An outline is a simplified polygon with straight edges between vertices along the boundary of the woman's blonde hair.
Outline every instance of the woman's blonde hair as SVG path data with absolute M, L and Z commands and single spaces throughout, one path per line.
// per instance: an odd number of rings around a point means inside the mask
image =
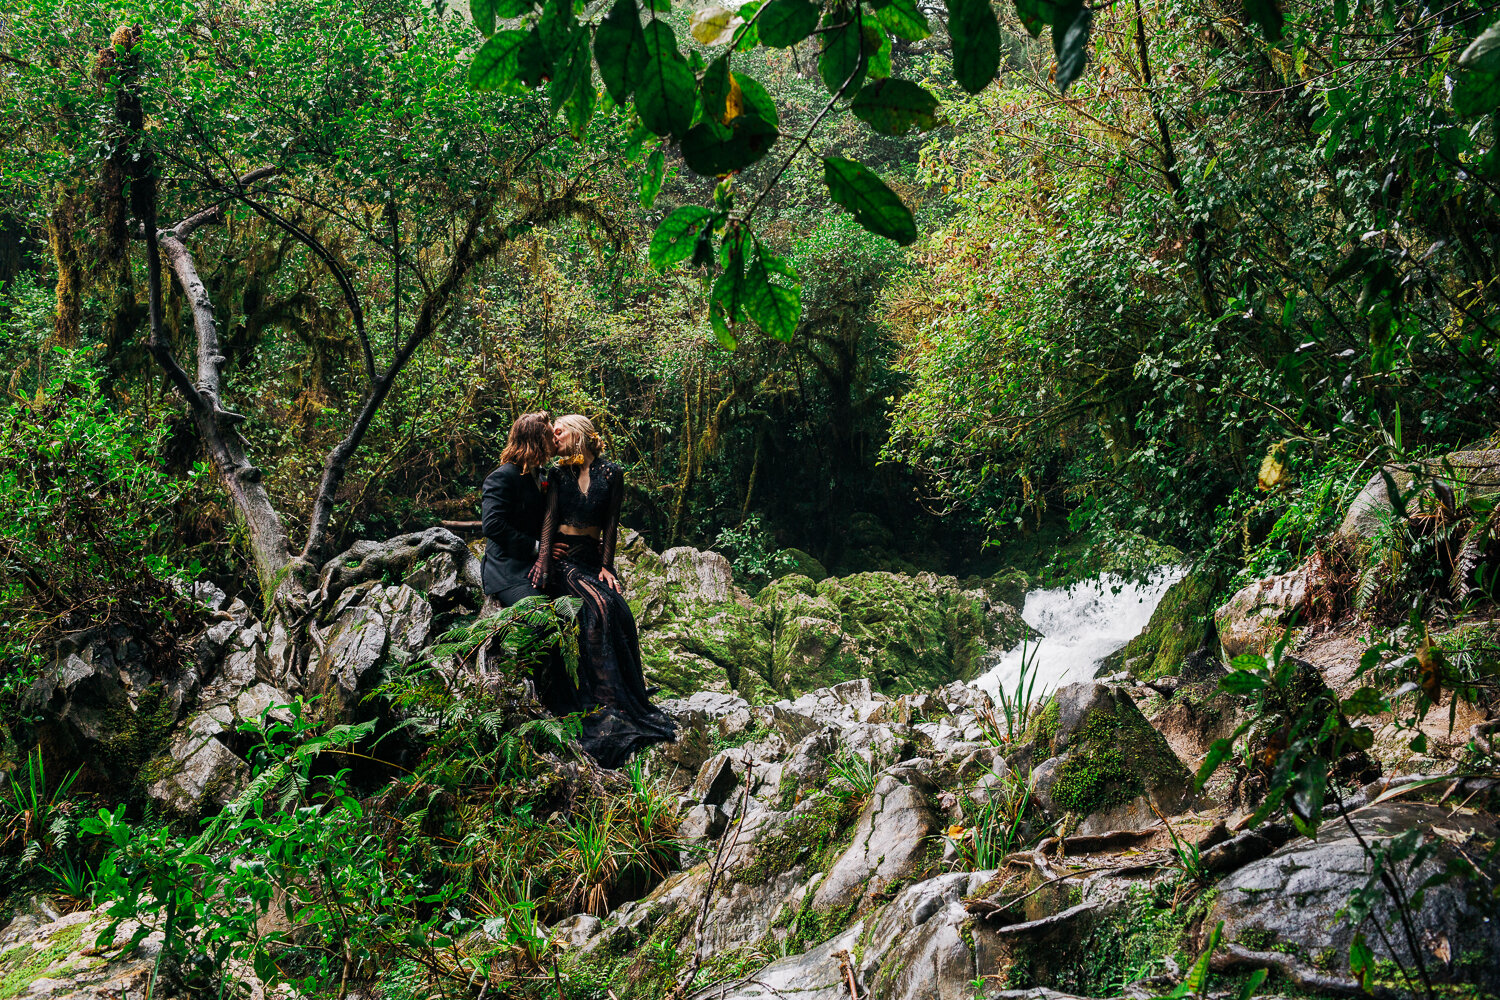
M 555 425 L 564 428 L 583 448 L 587 455 L 565 456 L 563 461 L 569 464 L 582 463 L 602 454 L 603 442 L 594 425 L 587 417 L 580 414 L 567 414 L 556 418 Z M 567 462 L 570 457 L 573 462 Z

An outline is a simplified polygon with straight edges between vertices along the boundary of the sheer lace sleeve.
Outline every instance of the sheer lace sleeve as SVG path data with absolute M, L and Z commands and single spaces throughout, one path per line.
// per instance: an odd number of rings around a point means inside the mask
M 552 553 L 559 519 L 559 504 L 557 484 L 554 476 L 554 480 L 547 491 L 546 498 L 546 508 L 536 560 L 531 573 L 532 584 L 539 589 L 545 590 L 548 584 L 553 557 Z
M 614 560 L 624 491 L 623 487 L 624 473 L 620 466 L 614 465 L 611 470 L 611 480 L 604 523 L 602 524 L 601 553 L 601 562 L 604 567 L 614 572 Z

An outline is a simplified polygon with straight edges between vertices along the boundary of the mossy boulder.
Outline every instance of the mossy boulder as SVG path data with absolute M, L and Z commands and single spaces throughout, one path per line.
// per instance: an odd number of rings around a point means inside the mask
M 885 694 L 927 689 L 978 676 L 986 656 L 1033 634 L 1013 606 L 996 601 L 983 587 L 964 587 L 953 577 L 872 572 L 818 581 L 798 573 L 768 583 L 753 600 L 728 579 L 718 554 L 678 548 L 658 557 L 635 538 L 623 547 L 628 598 L 637 616 L 648 680 L 679 697 L 701 690 L 737 693 L 754 702 L 795 695 L 853 679 L 868 678 Z
M 781 567 L 777 575 L 778 578 L 794 574 L 809 578 L 814 582 L 822 581 L 829 575 L 823 564 L 809 553 L 795 548 L 787 548 L 779 553 Z
M 1032 769 L 1031 780 L 1036 801 L 1050 817 L 1071 819 L 1087 831 L 1143 824 L 1152 814 L 1152 807 L 1168 813 L 1178 811 L 1188 797 L 1190 777 L 1186 767 L 1122 689 L 1086 681 L 1061 688 L 1031 723 L 1026 735 L 1027 746 L 1010 761 L 1018 770 Z
M 1222 575 L 1212 568 L 1190 572 L 1166 591 L 1146 627 L 1120 651 L 1119 660 L 1134 678 L 1145 681 L 1178 674 L 1186 657 L 1214 638 L 1214 597 L 1222 581 Z

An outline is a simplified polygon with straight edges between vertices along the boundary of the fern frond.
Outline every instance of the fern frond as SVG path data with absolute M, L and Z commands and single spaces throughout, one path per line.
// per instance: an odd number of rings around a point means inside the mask
M 1471 527 L 1455 560 L 1451 589 L 1458 600 L 1466 599 L 1474 589 L 1469 581 L 1473 578 L 1483 554 L 1490 541 L 1500 534 L 1500 504 L 1496 504 L 1483 523 Z
M 361 723 L 339 725 L 291 750 L 282 759 L 253 778 L 246 788 L 215 817 L 187 850 L 190 855 L 200 853 L 213 845 L 232 821 L 251 807 L 255 801 L 281 791 L 283 808 L 306 787 L 306 778 L 300 769 L 321 752 L 339 749 L 352 745 L 369 735 L 375 729 L 376 719 Z M 281 788 L 286 782 L 288 789 Z

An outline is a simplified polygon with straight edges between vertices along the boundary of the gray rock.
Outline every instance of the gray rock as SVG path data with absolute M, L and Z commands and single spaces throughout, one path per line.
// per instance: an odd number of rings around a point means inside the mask
M 698 773 L 698 777 L 693 783 L 693 797 L 703 804 L 710 806 L 721 806 L 727 801 L 740 781 L 739 775 L 735 773 L 735 763 L 727 753 L 720 753 L 709 759 Z
M 727 558 L 718 553 L 684 546 L 665 550 L 659 557 L 667 582 L 679 588 L 677 592 L 678 599 L 687 603 L 720 604 L 734 600 L 737 595 L 731 566 Z
M 658 704 L 661 709 L 671 715 L 685 728 L 700 727 L 738 711 L 748 709 L 748 701 L 736 695 L 700 690 L 685 698 L 665 700 Z
M 1111 824 L 1152 816 L 1152 806 L 1169 815 L 1179 811 L 1190 797 L 1190 775 L 1162 735 L 1150 724 L 1124 690 L 1095 682 L 1081 682 L 1060 688 L 1033 725 L 1033 742 L 1008 760 L 1017 773 L 1029 773 L 1034 799 L 1048 817 L 1059 818 L 1068 813 L 1082 822 L 1079 832 L 1090 833 L 1112 828 Z
M 877 782 L 871 798 L 856 823 L 851 846 L 832 864 L 814 896 L 813 907 L 825 909 L 845 906 L 861 897 L 882 891 L 886 885 L 917 873 L 926 856 L 928 839 L 937 832 L 939 825 L 923 792 L 891 775 L 883 775 Z
M 234 703 L 233 709 L 235 717 L 240 720 L 256 721 L 264 711 L 270 719 L 285 723 L 290 722 L 292 717 L 287 708 L 292 702 L 292 697 L 270 685 L 265 683 L 260 683 L 241 693 Z
M 423 648 L 431 631 L 432 607 L 418 592 L 404 585 L 389 587 L 368 583 L 346 590 L 335 605 L 335 622 L 325 637 L 326 649 L 310 673 L 309 685 L 313 693 L 325 696 L 325 710 L 331 718 L 350 719 L 357 713 L 359 702 L 373 685 L 378 666 L 386 657 L 406 663 Z
M 1240 590 L 1215 612 L 1214 620 L 1224 657 L 1227 661 L 1246 653 L 1267 654 L 1282 636 L 1293 614 L 1301 610 L 1316 572 L 1316 560 L 1310 559 L 1297 568 L 1286 573 L 1253 582 Z
M 578 914 L 559 921 L 550 928 L 548 935 L 550 939 L 559 943 L 568 948 L 581 948 L 602 931 L 603 923 L 599 917 L 588 914 Z
M 206 714 L 195 718 L 173 744 L 165 760 L 157 764 L 167 772 L 146 786 L 149 799 L 169 814 L 184 817 L 199 817 L 220 809 L 234 799 L 245 786 L 250 776 L 249 766 L 216 738 L 223 726 Z
M 200 681 L 195 670 L 178 668 L 164 673 L 152 659 L 148 647 L 127 626 L 111 626 L 77 633 L 57 642 L 54 659 L 22 697 L 22 712 L 43 717 L 43 724 L 62 749 L 85 759 L 102 773 L 118 780 L 133 781 L 139 768 L 165 746 L 186 705 L 196 692 Z
M 1316 842 L 1300 837 L 1221 881 L 1213 912 L 1202 925 L 1207 929 L 1224 920 L 1223 941 L 1234 943 L 1248 942 L 1253 951 L 1278 950 L 1306 956 L 1310 965 L 1330 961 L 1336 969 L 1346 967 L 1350 942 L 1358 928 L 1341 914 L 1352 893 L 1366 885 L 1371 873 L 1369 858 L 1342 820 L 1324 822 Z M 1489 994 L 1500 990 L 1500 924 L 1469 898 L 1474 884 L 1461 877 L 1426 889 L 1424 904 L 1413 914 L 1414 928 L 1432 978 L 1437 983 L 1470 984 Z M 1372 845 L 1416 829 L 1425 842 L 1437 844 L 1436 854 L 1414 872 L 1395 862 L 1392 871 L 1409 894 L 1461 853 L 1481 869 L 1481 879 L 1492 886 L 1500 875 L 1500 862 L 1481 845 L 1494 843 L 1500 831 L 1492 817 L 1423 804 L 1386 803 L 1359 810 L 1351 815 L 1362 836 Z M 1394 957 L 1368 923 L 1362 928 L 1377 959 L 1410 961 L 1401 929 L 1387 892 L 1377 889 L 1372 919 L 1384 926 L 1399 954 Z
M 710 804 L 700 804 L 687 810 L 678 831 L 678 839 L 686 843 L 694 843 L 719 837 L 728 825 L 728 816 L 719 806 Z
M 1500 492 L 1500 448 L 1449 453 L 1441 460 L 1424 462 L 1424 475 L 1446 481 L 1455 492 L 1461 504 L 1466 498 L 1489 496 Z M 1374 473 L 1351 504 L 1336 534 L 1359 553 L 1368 548 L 1371 540 L 1384 530 L 1395 514 L 1390 502 L 1384 476 Z M 1399 466 L 1388 466 L 1386 470 L 1403 493 L 1410 490 L 1413 479 L 1411 472 Z

